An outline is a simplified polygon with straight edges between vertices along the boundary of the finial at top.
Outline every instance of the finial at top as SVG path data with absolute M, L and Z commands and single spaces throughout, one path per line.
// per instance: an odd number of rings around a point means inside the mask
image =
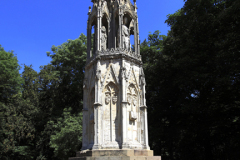
M 91 6 L 89 6 L 88 16 L 89 15 L 91 14 Z

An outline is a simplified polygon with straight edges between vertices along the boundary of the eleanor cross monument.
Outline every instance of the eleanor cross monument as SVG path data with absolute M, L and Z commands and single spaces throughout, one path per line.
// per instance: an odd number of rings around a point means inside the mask
M 133 5 L 129 0 L 92 0 L 94 7 L 89 7 L 87 27 L 87 60 L 85 69 L 84 90 L 83 123 L 82 146 L 82 151 L 77 152 L 76 158 L 70 158 L 70 160 L 81 160 L 86 159 L 90 160 L 101 159 L 134 159 L 149 159 L 160 160 L 160 157 L 153 156 L 153 151 L 149 149 L 148 134 L 147 111 L 145 96 L 145 87 L 146 83 L 141 61 L 138 22 L 136 0 Z M 134 43 L 134 50 L 130 47 Z M 130 39 L 131 34 L 133 38 Z

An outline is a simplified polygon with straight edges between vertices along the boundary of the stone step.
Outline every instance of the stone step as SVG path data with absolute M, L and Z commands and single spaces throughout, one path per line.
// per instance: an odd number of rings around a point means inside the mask
M 118 149 L 120 150 L 113 149 L 115 150 L 92 150 L 80 151 L 76 153 L 76 157 L 84 157 L 89 156 L 93 157 L 104 156 L 153 156 L 153 150 L 126 150 Z
M 159 156 L 100 156 L 98 157 L 81 157 L 69 158 L 69 160 L 161 160 L 161 157 Z

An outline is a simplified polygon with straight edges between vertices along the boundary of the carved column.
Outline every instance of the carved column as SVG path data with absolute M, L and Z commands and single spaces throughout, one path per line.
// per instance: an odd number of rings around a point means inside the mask
M 148 127 L 147 123 L 148 125 L 147 116 L 147 106 L 142 106 L 139 108 L 143 111 L 144 117 L 144 122 L 143 123 L 144 127 L 143 125 L 144 131 L 144 141 L 143 139 L 144 143 L 144 147 L 143 145 L 144 149 L 150 150 L 148 149 L 150 149 L 149 145 L 148 136 Z
M 122 149 L 130 148 L 129 147 L 127 139 L 127 131 L 128 133 L 127 126 L 128 126 L 127 123 L 127 106 L 128 102 L 127 104 L 126 93 L 126 69 L 124 65 L 125 65 L 125 61 L 123 58 L 122 63 L 121 75 L 122 89 L 122 105 L 121 103 L 122 109 Z
M 111 49 L 111 42 L 110 38 L 111 38 L 110 34 L 111 26 L 110 28 L 111 22 L 110 24 L 111 20 L 109 16 L 108 21 L 108 34 L 107 32 L 108 36 L 107 39 L 109 40 L 107 41 L 108 47 L 107 48 Z
M 98 10 L 97 15 L 98 13 L 97 18 L 97 48 L 96 48 L 98 52 L 100 49 L 100 32 L 101 34 L 100 27 L 100 7 L 98 7 Z
M 135 19 L 137 20 L 136 23 L 137 28 L 136 26 L 137 30 L 136 32 L 138 33 L 136 33 L 137 43 L 135 47 L 137 48 L 137 52 L 136 52 L 139 56 L 140 52 L 140 45 L 139 34 L 139 30 L 138 17 Z
M 143 102 L 143 106 L 146 106 L 146 102 L 145 93 L 146 95 L 145 87 L 146 83 L 145 81 L 145 77 L 143 74 L 141 78 L 142 78 L 143 87 L 142 85 L 142 93 L 143 91 L 142 96 Z
M 90 54 L 91 46 L 91 23 L 90 25 L 91 21 L 90 17 L 91 13 L 91 6 L 89 6 L 89 10 L 88 15 L 89 17 L 87 23 L 87 60 L 92 56 L 90 55 L 91 53 Z
M 95 88 L 95 103 L 100 103 L 100 95 L 101 97 L 100 88 L 101 83 L 100 85 L 101 81 L 100 83 L 101 79 L 101 71 L 100 64 L 100 60 L 98 60 L 97 63 L 96 69 L 96 73 Z
M 102 105 L 98 103 L 95 103 L 94 106 L 94 144 L 92 149 L 95 150 L 101 149 L 101 143 L 100 145 L 101 139 L 101 123 L 100 118 Z
M 137 48 L 138 44 L 138 40 L 137 36 L 138 38 L 137 29 L 137 22 L 138 21 L 134 20 L 134 42 L 135 50 L 135 54 L 139 53 L 138 52 L 138 46 Z
M 127 73 L 125 66 L 125 59 L 123 59 L 122 62 L 121 74 L 122 88 L 122 101 L 125 102 L 127 101 L 126 94 L 126 71 Z
M 99 12 L 100 12 L 99 25 L 99 42 L 98 40 L 99 44 L 99 50 L 102 50 L 101 46 L 102 42 L 101 38 L 102 36 L 102 7 Z
M 123 14 L 122 7 L 120 7 L 119 14 L 119 48 L 123 48 L 122 37 L 123 36 L 122 33 L 122 26 L 123 22 L 122 24 L 123 20 Z
M 94 144 L 93 148 L 94 150 L 102 148 L 101 147 L 101 145 L 99 144 L 101 141 L 101 120 L 100 122 L 101 116 L 101 106 L 102 106 L 100 102 L 100 81 L 101 75 L 100 64 L 100 60 L 98 60 L 96 68 L 96 72 L 95 89 L 95 95 L 94 112 Z
M 97 44 L 98 40 L 98 31 L 97 26 L 98 28 L 97 23 L 94 27 L 94 38 L 93 36 L 94 41 L 93 44 L 94 42 L 93 47 L 93 53 L 91 54 L 95 55 L 96 53 L 98 42 Z
M 116 15 L 113 11 L 113 17 L 112 21 L 113 19 L 112 24 L 112 30 L 111 28 L 112 36 L 112 47 L 116 49 L 116 41 L 117 35 L 116 37 L 116 32 L 115 21 Z
M 83 130 L 82 137 L 82 142 L 83 140 L 82 150 L 83 150 L 87 149 L 88 145 L 89 141 L 88 143 L 88 128 L 87 130 L 88 123 L 86 122 L 89 122 L 88 115 L 89 114 L 88 111 L 88 107 L 87 103 L 83 103 L 83 118 L 82 123 L 83 121 L 82 128 L 82 132 Z M 83 99 L 84 102 L 87 102 L 87 97 L 88 93 L 87 90 L 88 92 L 87 87 L 87 79 L 84 79 L 84 83 L 83 88 L 84 92 Z
M 100 7 L 98 7 L 97 12 L 97 46 L 96 50 L 99 51 L 100 49 L 100 32 L 101 34 L 100 27 Z
M 127 117 L 128 119 L 127 114 L 127 102 L 122 102 L 121 106 L 122 104 L 122 149 L 130 148 L 129 147 L 127 139 Z
M 142 91 L 142 106 L 140 108 L 143 112 L 144 120 L 143 125 L 144 125 L 143 129 L 144 127 L 144 149 L 150 149 L 148 139 L 148 126 L 147 113 L 147 109 L 145 95 L 145 84 L 146 86 L 145 78 L 142 67 L 140 68 L 142 69 L 141 73 L 142 71 L 141 75 Z
M 87 86 L 88 88 L 87 84 L 88 80 L 89 79 L 85 78 L 83 84 L 83 92 L 84 90 L 83 95 L 83 101 L 86 102 L 87 102 L 88 89 Z M 87 103 L 83 103 L 83 108 L 88 108 L 88 107 Z M 87 77 L 86 74 L 87 73 L 85 73 L 84 77 Z
M 91 45 L 91 26 L 90 28 L 91 24 L 90 26 L 89 22 L 88 20 L 87 29 L 87 59 L 90 59 L 90 55 Z
M 97 38 L 98 36 L 97 41 L 97 51 L 101 50 L 101 35 L 102 21 L 102 8 L 100 7 L 98 7 L 98 11 L 97 22 L 98 27 L 97 28 L 97 36 L 98 34 Z
M 88 115 L 88 109 L 85 108 L 81 111 L 83 111 L 82 130 L 83 131 L 82 134 L 82 145 L 83 143 L 82 147 L 82 151 L 83 150 L 87 149 L 89 143 L 88 140 L 88 134 L 87 130 L 88 132 L 87 126 L 89 125 L 88 122 L 89 122 Z
M 135 53 L 138 55 L 140 55 L 140 46 L 139 31 L 138 16 L 137 16 L 136 17 L 136 39 L 137 43 L 135 45 Z M 134 0 L 134 6 L 136 14 L 137 15 L 137 11 L 137 7 L 136 0 Z

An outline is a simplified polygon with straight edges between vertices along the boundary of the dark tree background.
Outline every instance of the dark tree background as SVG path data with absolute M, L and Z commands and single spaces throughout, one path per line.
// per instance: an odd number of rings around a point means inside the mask
M 154 150 L 156 155 L 161 155 L 163 160 L 238 160 L 240 156 L 240 75 L 240 0 L 186 0 L 184 7 L 173 14 L 167 16 L 166 22 L 171 28 L 167 36 L 161 35 L 159 31 L 149 34 L 149 38 L 141 43 L 141 51 L 147 85 L 146 92 L 148 111 L 150 148 Z M 23 74 L 19 74 L 20 67 L 16 57 L 12 52 L 6 52 L 0 45 L 0 160 L 27 160 L 31 159 L 42 160 L 65 160 L 71 156 L 75 156 L 75 151 L 80 150 L 81 146 L 82 117 L 81 112 L 82 107 L 84 68 L 86 57 L 86 36 L 82 34 L 75 40 L 69 40 L 61 45 L 52 47 L 51 51 L 46 54 L 53 59 L 51 63 L 42 67 L 39 73 L 33 70 L 31 66 L 24 66 Z
M 144 60 L 147 85 L 147 99 L 149 115 L 149 131 L 150 143 L 156 154 L 161 154 L 165 160 L 181 159 L 208 160 L 234 160 L 239 159 L 240 128 L 239 124 L 240 106 L 240 31 L 240 1 L 228 0 L 187 0 L 184 7 L 172 15 L 168 15 L 166 22 L 172 28 L 166 39 L 159 37 L 157 32 L 149 36 L 148 41 L 143 42 L 141 47 Z M 159 41 L 163 40 L 163 45 Z

